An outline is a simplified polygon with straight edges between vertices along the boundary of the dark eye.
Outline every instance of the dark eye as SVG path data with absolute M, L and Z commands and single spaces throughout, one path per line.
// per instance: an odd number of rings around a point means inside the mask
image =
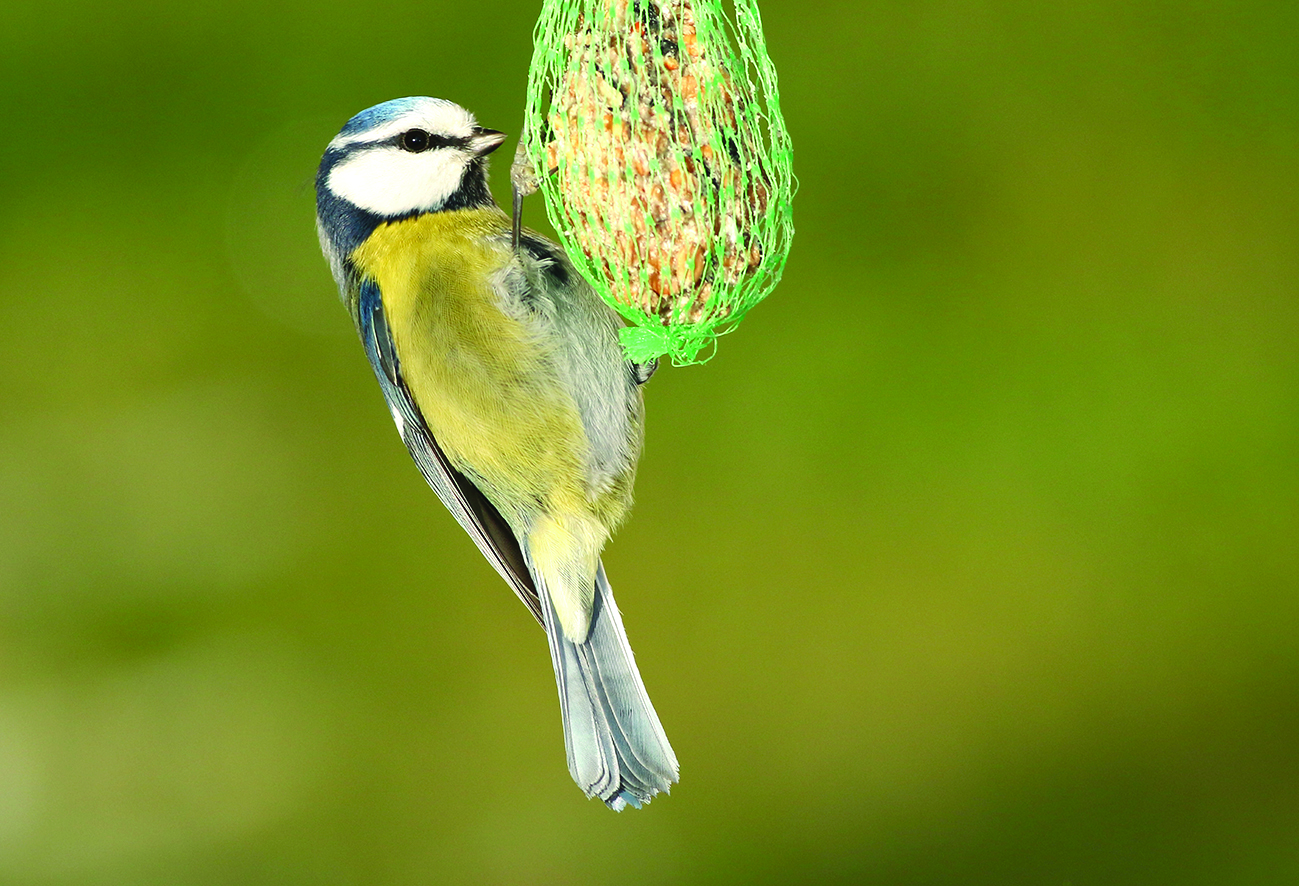
M 401 134 L 399 143 L 401 148 L 404 150 L 416 153 L 426 151 L 430 146 L 430 137 L 429 133 L 421 129 L 411 129 Z

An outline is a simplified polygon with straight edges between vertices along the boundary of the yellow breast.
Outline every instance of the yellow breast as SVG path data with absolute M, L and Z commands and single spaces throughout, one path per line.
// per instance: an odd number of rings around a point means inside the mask
M 478 480 L 491 500 L 505 512 L 545 502 L 548 510 L 585 510 L 584 465 L 588 444 L 574 400 L 560 384 L 549 355 L 557 345 L 545 332 L 506 312 L 491 282 L 500 279 L 512 257 L 505 234 L 509 225 L 503 213 L 494 208 L 432 213 L 380 226 L 351 257 L 362 274 L 377 281 L 404 379 L 434 436 L 457 468 Z

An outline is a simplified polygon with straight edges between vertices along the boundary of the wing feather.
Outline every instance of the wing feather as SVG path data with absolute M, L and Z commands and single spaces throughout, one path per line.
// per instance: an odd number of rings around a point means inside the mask
M 538 593 L 517 540 L 503 517 L 471 480 L 453 467 L 433 436 L 402 378 L 399 360 L 384 313 L 380 291 L 373 281 L 366 280 L 360 285 L 359 324 L 364 346 L 402 439 L 427 482 L 492 565 L 542 625 L 544 621 Z

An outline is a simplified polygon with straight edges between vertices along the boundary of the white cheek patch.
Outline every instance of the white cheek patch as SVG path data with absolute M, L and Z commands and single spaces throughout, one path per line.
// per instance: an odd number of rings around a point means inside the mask
M 462 177 L 470 158 L 465 152 L 454 148 L 440 148 L 418 154 L 389 147 L 384 147 L 360 152 L 334 167 L 328 178 L 328 187 L 336 195 L 364 210 L 386 217 L 404 215 L 419 211 L 435 211 L 460 187 Z

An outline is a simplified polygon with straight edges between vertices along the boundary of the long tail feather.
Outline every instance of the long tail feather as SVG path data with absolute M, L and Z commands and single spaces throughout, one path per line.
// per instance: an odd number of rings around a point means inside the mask
M 599 565 L 590 630 L 584 643 L 574 644 L 565 637 L 549 593 L 542 589 L 543 614 L 559 691 L 569 769 L 573 778 L 588 796 L 598 797 L 617 812 L 628 804 L 638 808 L 678 779 L 679 766 L 637 669 L 604 569 Z

